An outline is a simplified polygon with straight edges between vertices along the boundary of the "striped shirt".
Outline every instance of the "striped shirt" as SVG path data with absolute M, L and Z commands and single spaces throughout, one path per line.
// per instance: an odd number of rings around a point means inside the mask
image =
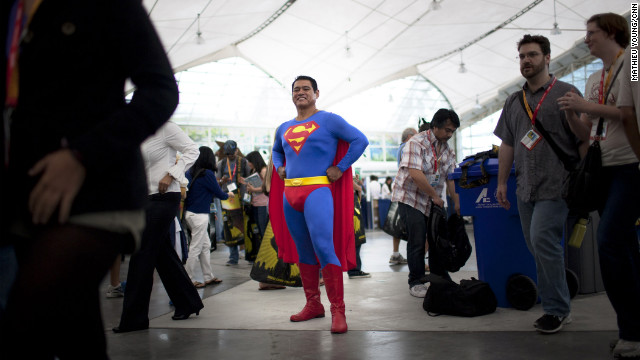
M 396 201 L 401 202 L 422 212 L 427 216 L 430 214 L 430 204 L 431 198 L 419 188 L 412 178 L 409 173 L 409 169 L 415 169 L 420 170 L 424 173 L 428 180 L 430 180 L 430 175 L 434 175 L 436 168 L 440 176 L 439 181 L 435 189 L 438 194 L 442 193 L 446 183 L 447 175 L 453 172 L 456 166 L 456 159 L 454 151 L 450 148 L 446 142 L 442 144 L 442 153 L 438 155 L 438 161 L 436 167 L 436 158 L 434 152 L 438 147 L 438 141 L 431 131 L 428 130 L 415 135 L 405 144 L 402 154 L 399 170 L 394 182 L 393 189 L 392 201 Z

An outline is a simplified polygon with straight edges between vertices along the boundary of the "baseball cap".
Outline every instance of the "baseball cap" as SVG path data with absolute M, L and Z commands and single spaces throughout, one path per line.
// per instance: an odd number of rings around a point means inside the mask
M 237 144 L 236 142 L 232 140 L 229 140 L 225 142 L 223 146 L 223 150 L 224 154 L 228 155 L 232 155 L 236 153 L 235 152 L 237 148 Z

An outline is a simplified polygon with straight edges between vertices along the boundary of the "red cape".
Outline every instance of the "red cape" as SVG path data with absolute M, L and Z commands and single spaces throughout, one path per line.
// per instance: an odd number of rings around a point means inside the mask
M 353 197 L 353 184 L 351 166 L 342 175 L 340 179 L 330 185 L 334 203 L 334 247 L 343 271 L 347 271 L 356 267 L 354 230 L 353 221 L 354 202 Z M 295 245 L 287 227 L 283 211 L 284 181 L 278 176 L 277 169 L 274 168 L 272 174 L 269 207 L 269 215 L 278 249 L 278 257 L 287 263 L 298 263 L 298 255 Z M 337 149 L 333 165 L 337 165 L 347 152 L 349 145 L 344 141 L 340 140 Z

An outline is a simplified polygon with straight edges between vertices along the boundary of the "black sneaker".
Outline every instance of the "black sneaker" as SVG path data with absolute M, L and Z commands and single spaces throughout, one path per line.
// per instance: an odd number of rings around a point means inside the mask
M 550 334 L 555 333 L 561 330 L 564 324 L 570 324 L 571 320 L 570 314 L 564 317 L 546 314 L 534 322 L 534 326 L 536 330 L 543 333 Z
M 357 271 L 359 272 L 353 274 L 349 274 L 349 278 L 351 279 L 364 278 L 370 278 L 372 274 L 361 271 Z

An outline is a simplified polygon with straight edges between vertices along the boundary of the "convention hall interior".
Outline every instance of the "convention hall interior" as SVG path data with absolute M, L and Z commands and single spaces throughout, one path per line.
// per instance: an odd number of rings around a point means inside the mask
M 291 84 L 297 75 L 310 75 L 319 82 L 318 108 L 336 113 L 366 134 L 370 145 L 354 166 L 363 178 L 395 176 L 397 170 L 396 155 L 402 131 L 410 126 L 417 129 L 421 118 L 429 121 L 439 108 L 451 108 L 460 115 L 461 125 L 451 142 L 459 162 L 468 156 L 501 144 L 493 132 L 507 96 L 521 88 L 524 82 L 519 70 L 516 43 L 524 34 L 542 34 L 551 41 L 550 73 L 584 91 L 587 77 L 603 67 L 584 44 L 586 20 L 595 13 L 612 12 L 630 19 L 630 1 L 618 0 L 143 0 L 172 64 L 180 91 L 180 103 L 172 118 L 196 143 L 218 149 L 222 141 L 234 139 L 242 153 L 258 150 L 268 159 L 276 126 L 296 115 L 291 99 Z M 518 310 L 503 302 L 493 314 L 475 317 L 431 316 L 423 309 L 423 299 L 410 296 L 407 285 L 408 265 L 389 265 L 392 237 L 382 231 L 378 210 L 367 206 L 366 242 L 362 247 L 362 269 L 373 276 L 355 280 L 344 275 L 346 315 L 350 330 L 345 334 L 330 334 L 331 317 L 293 324 L 288 317 L 304 305 L 303 288 L 290 287 L 275 291 L 259 291 L 258 283 L 250 278 L 252 264 L 242 258 L 237 266 L 225 266 L 229 252 L 222 242 L 211 254 L 213 273 L 224 282 L 198 290 L 205 306 L 199 314 L 181 322 L 171 320 L 174 309 L 156 273 L 151 300 L 149 329 L 117 334 L 110 329 L 118 325 L 123 298 L 102 298 L 101 305 L 110 359 L 602 359 L 611 358 L 607 343 L 617 337 L 616 317 L 600 282 L 593 234 L 588 232 L 581 250 L 566 255 L 580 286 L 572 302 L 573 322 L 555 335 L 541 335 L 531 325 L 543 312 L 539 303 L 527 310 Z M 499 227 L 499 220 L 468 217 L 467 229 L 474 251 L 464 267 L 451 275 L 455 281 L 479 277 L 478 264 L 483 261 L 476 250 L 479 234 L 473 231 L 477 220 Z M 129 256 L 125 256 L 119 275 L 126 282 Z M 406 256 L 406 242 L 401 242 L 400 253 Z M 100 293 L 105 294 L 109 279 L 105 279 Z M 327 305 L 326 291 L 322 289 L 323 302 Z

